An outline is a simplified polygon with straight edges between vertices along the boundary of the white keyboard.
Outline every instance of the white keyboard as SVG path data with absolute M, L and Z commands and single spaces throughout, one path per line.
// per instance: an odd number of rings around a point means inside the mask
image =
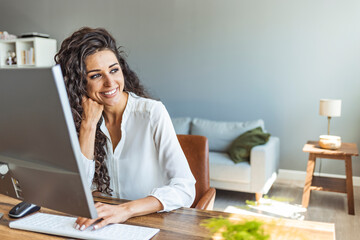
M 114 224 L 108 225 L 98 230 L 94 230 L 90 227 L 84 231 L 76 230 L 73 226 L 75 222 L 76 218 L 64 216 L 42 213 L 37 213 L 27 217 L 10 222 L 8 227 L 18 229 L 63 236 L 84 239 L 116 239 L 147 240 L 151 238 L 160 231 L 158 229 L 121 224 Z

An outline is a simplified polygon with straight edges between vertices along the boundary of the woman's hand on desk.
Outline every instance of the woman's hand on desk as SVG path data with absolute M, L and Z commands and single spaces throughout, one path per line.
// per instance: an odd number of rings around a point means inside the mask
M 94 229 L 98 229 L 112 223 L 121 223 L 132 217 L 139 216 L 151 213 L 157 212 L 163 209 L 161 202 L 157 198 L 150 196 L 144 198 L 128 202 L 123 204 L 117 205 L 111 205 L 99 202 L 95 203 L 95 206 L 99 217 L 95 219 L 91 219 L 79 217 L 76 221 L 76 229 L 84 230 L 96 222 L 98 222 L 94 225 Z
M 126 206 L 120 205 L 112 205 L 106 204 L 99 202 L 95 203 L 95 205 L 98 215 L 98 219 L 91 219 L 79 217 L 76 221 L 77 225 L 76 229 L 83 230 L 87 228 L 96 222 L 98 224 L 94 225 L 94 229 L 98 229 L 102 227 L 111 223 L 120 223 L 124 222 L 131 217 L 130 211 L 128 210 Z

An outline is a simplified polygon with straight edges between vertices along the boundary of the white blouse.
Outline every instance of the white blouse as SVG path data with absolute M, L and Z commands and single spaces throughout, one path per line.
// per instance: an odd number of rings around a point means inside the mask
M 150 196 L 156 197 L 162 204 L 164 208 L 163 211 L 169 211 L 181 207 L 189 207 L 193 203 L 195 196 L 195 180 L 192 174 L 185 156 L 179 143 L 169 115 L 165 107 L 161 102 L 140 97 L 133 93 L 129 93 L 127 104 L 123 114 L 121 128 L 121 139 L 114 151 L 109 133 L 104 120 L 100 128 L 107 138 L 107 142 L 105 147 L 106 153 L 106 162 L 110 178 L 110 188 L 113 189 L 112 196 L 123 199 L 133 200 Z M 91 186 L 95 170 L 95 160 L 89 160 L 82 154 L 84 166 L 88 175 L 87 177 L 89 185 Z

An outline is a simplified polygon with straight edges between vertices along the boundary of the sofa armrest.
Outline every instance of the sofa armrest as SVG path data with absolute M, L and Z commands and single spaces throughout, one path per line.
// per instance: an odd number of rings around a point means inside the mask
M 266 194 L 275 180 L 276 178 L 279 166 L 279 161 L 280 141 L 278 137 L 271 136 L 269 140 L 266 144 L 257 146 L 252 148 L 250 156 L 251 174 L 251 188 L 252 192 Z
M 198 202 L 195 207 L 197 209 L 208 210 L 212 210 L 213 208 L 216 192 L 215 188 L 209 188 L 206 192 L 201 198 Z

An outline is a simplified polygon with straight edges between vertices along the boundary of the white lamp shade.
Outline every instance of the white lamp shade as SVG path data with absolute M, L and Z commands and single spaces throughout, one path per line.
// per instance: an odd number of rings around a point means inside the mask
M 321 99 L 320 101 L 320 105 L 319 114 L 324 116 L 333 117 L 337 117 L 341 116 L 341 100 L 329 99 Z

